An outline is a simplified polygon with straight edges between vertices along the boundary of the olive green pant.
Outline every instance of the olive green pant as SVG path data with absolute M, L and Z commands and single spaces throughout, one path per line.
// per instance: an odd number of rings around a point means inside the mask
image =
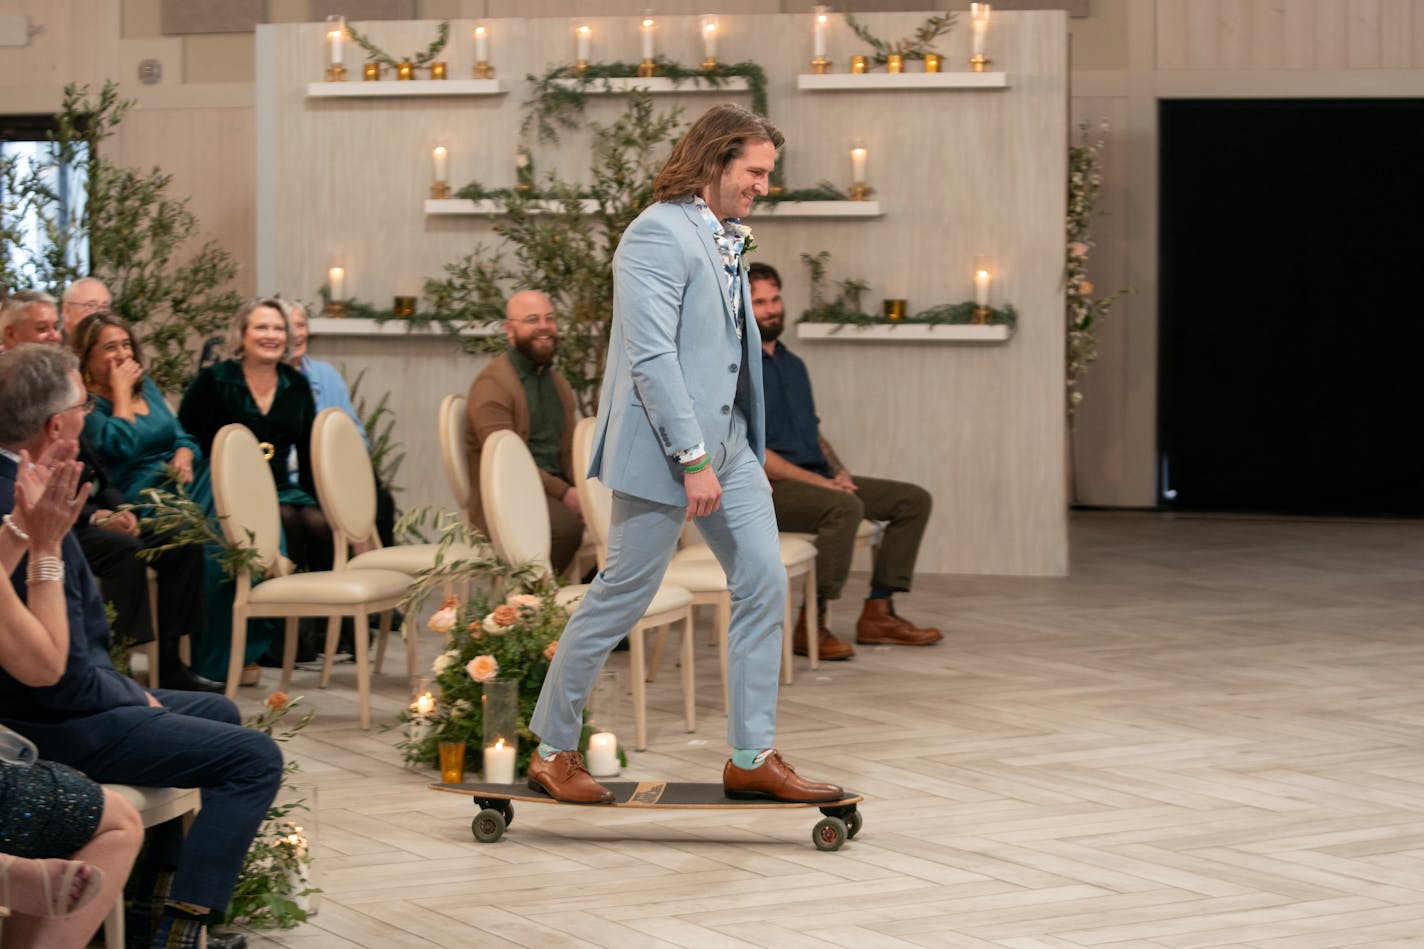
M 789 480 L 772 481 L 773 503 L 780 532 L 815 533 L 818 600 L 839 599 L 852 562 L 856 532 L 863 519 L 887 522 L 873 564 L 871 585 L 896 592 L 910 591 L 917 554 L 932 508 L 932 497 L 923 488 L 910 483 L 851 475 L 859 490 L 854 494 Z

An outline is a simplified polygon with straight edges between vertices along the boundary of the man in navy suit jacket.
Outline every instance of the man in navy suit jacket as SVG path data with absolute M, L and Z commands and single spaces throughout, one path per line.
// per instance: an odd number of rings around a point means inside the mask
M 71 644 L 66 670 L 55 686 L 27 687 L 0 670 L 0 722 L 32 740 L 46 758 L 68 764 L 100 782 L 201 788 L 202 807 L 185 840 L 177 820 L 151 831 L 138 909 L 131 917 L 131 931 L 147 933 L 157 946 L 197 946 L 209 912 L 225 910 L 248 848 L 282 780 L 283 756 L 269 735 L 242 726 L 236 706 L 222 695 L 164 690 L 146 691 L 114 669 L 109 659 L 109 633 L 102 600 L 73 532 L 62 545 Z M 25 345 L 0 356 L 0 514 L 12 511 L 19 450 L 25 449 L 36 459 L 56 439 L 77 439 L 89 404 L 72 353 L 45 346 Z M 11 578 L 21 598 L 27 593 L 24 562 Z
M 732 603 L 728 659 L 729 700 L 728 740 L 734 751 L 723 772 L 724 791 L 730 796 L 799 801 L 828 801 L 842 796 L 841 788 L 800 778 L 773 748 L 783 606 L 787 584 L 769 486 L 763 470 L 764 414 L 758 332 L 752 313 L 742 255 L 750 243 L 750 229 L 739 223 L 757 196 L 765 194 L 783 135 L 762 117 L 729 104 L 708 110 L 680 139 L 654 183 L 655 200 L 624 232 L 614 259 L 614 311 L 590 469 L 614 493 L 607 560 L 561 637 L 530 726 L 543 740 L 529 767 L 529 783 L 558 799 L 578 803 L 609 803 L 614 797 L 587 773 L 577 752 L 584 705 L 607 654 L 649 607 L 675 549 L 684 521 L 697 517 L 701 533 L 726 572 Z

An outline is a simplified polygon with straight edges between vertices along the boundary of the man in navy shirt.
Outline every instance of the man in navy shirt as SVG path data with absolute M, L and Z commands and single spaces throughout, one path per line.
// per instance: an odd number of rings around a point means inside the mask
M 943 638 L 937 628 L 920 628 L 895 613 L 892 596 L 910 589 L 917 553 L 932 507 L 931 497 L 922 487 L 904 482 L 850 475 L 820 431 L 809 376 L 803 361 L 777 340 L 785 328 L 780 276 L 772 266 L 757 262 L 748 267 L 753 311 L 761 334 L 766 405 L 766 474 L 771 482 L 778 525 L 781 531 L 815 533 L 817 552 L 817 626 L 819 658 L 830 660 L 850 659 L 854 647 L 836 638 L 826 626 L 827 603 L 840 597 L 850 567 L 857 528 L 863 519 L 887 522 L 874 562 L 870 590 L 857 625 L 856 642 L 867 644 L 931 645 Z M 807 654 L 807 609 L 803 606 L 793 640 L 796 653 Z

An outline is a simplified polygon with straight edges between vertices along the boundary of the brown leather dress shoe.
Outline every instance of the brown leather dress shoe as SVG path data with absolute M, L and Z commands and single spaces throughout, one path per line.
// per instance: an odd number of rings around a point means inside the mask
M 528 785 L 533 790 L 540 791 L 561 802 L 580 804 L 597 804 L 612 803 L 615 799 L 614 794 L 595 780 L 584 766 L 581 755 L 575 751 L 562 751 L 551 760 L 546 762 L 537 752 L 532 755 L 528 769 Z
M 832 661 L 846 660 L 854 657 L 854 647 L 838 639 L 822 623 L 818 623 L 818 659 Z M 793 636 L 793 651 L 797 656 L 809 656 L 807 637 L 806 611 L 803 605 Z
M 760 766 L 753 769 L 740 769 L 729 760 L 724 768 L 723 780 L 724 792 L 727 797 L 738 799 L 764 798 L 773 800 L 798 803 L 807 803 L 840 800 L 846 795 L 843 789 L 831 784 L 809 781 L 797 775 L 794 769 L 781 758 L 779 752 L 772 750 Z
M 857 625 L 857 642 L 864 644 L 891 644 L 924 646 L 939 642 L 943 637 L 938 628 L 919 628 L 895 614 L 891 600 L 887 598 L 866 600 Z

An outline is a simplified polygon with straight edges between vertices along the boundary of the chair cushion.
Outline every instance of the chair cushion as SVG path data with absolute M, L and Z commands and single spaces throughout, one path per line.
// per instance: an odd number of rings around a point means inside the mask
M 140 815 L 144 827 L 152 827 L 201 808 L 201 792 L 196 788 L 153 787 L 106 783 L 103 788 L 114 792 L 132 804 Z
M 348 561 L 348 569 L 371 569 L 393 571 L 413 575 L 433 567 L 436 554 L 440 549 L 438 544 L 412 544 L 377 549 L 360 554 Z M 450 544 L 445 551 L 445 562 L 467 559 L 487 559 L 491 552 L 487 549 L 460 544 Z
M 675 560 L 670 564 L 663 578 L 664 583 L 682 587 L 694 592 L 704 593 L 727 591 L 727 578 L 720 564 L 714 559 L 680 561 Z
M 781 556 L 784 566 L 794 566 L 816 558 L 816 550 L 815 545 L 790 534 L 781 534 L 780 539 Z M 676 552 L 672 560 L 673 564 L 692 563 L 711 560 L 715 562 L 716 558 L 708 546 L 701 542 L 683 547 Z
M 287 604 L 344 606 L 396 599 L 404 595 L 411 582 L 407 574 L 387 570 L 347 569 L 348 570 L 301 573 L 265 580 L 252 588 L 249 601 L 253 605 L 273 606 Z

